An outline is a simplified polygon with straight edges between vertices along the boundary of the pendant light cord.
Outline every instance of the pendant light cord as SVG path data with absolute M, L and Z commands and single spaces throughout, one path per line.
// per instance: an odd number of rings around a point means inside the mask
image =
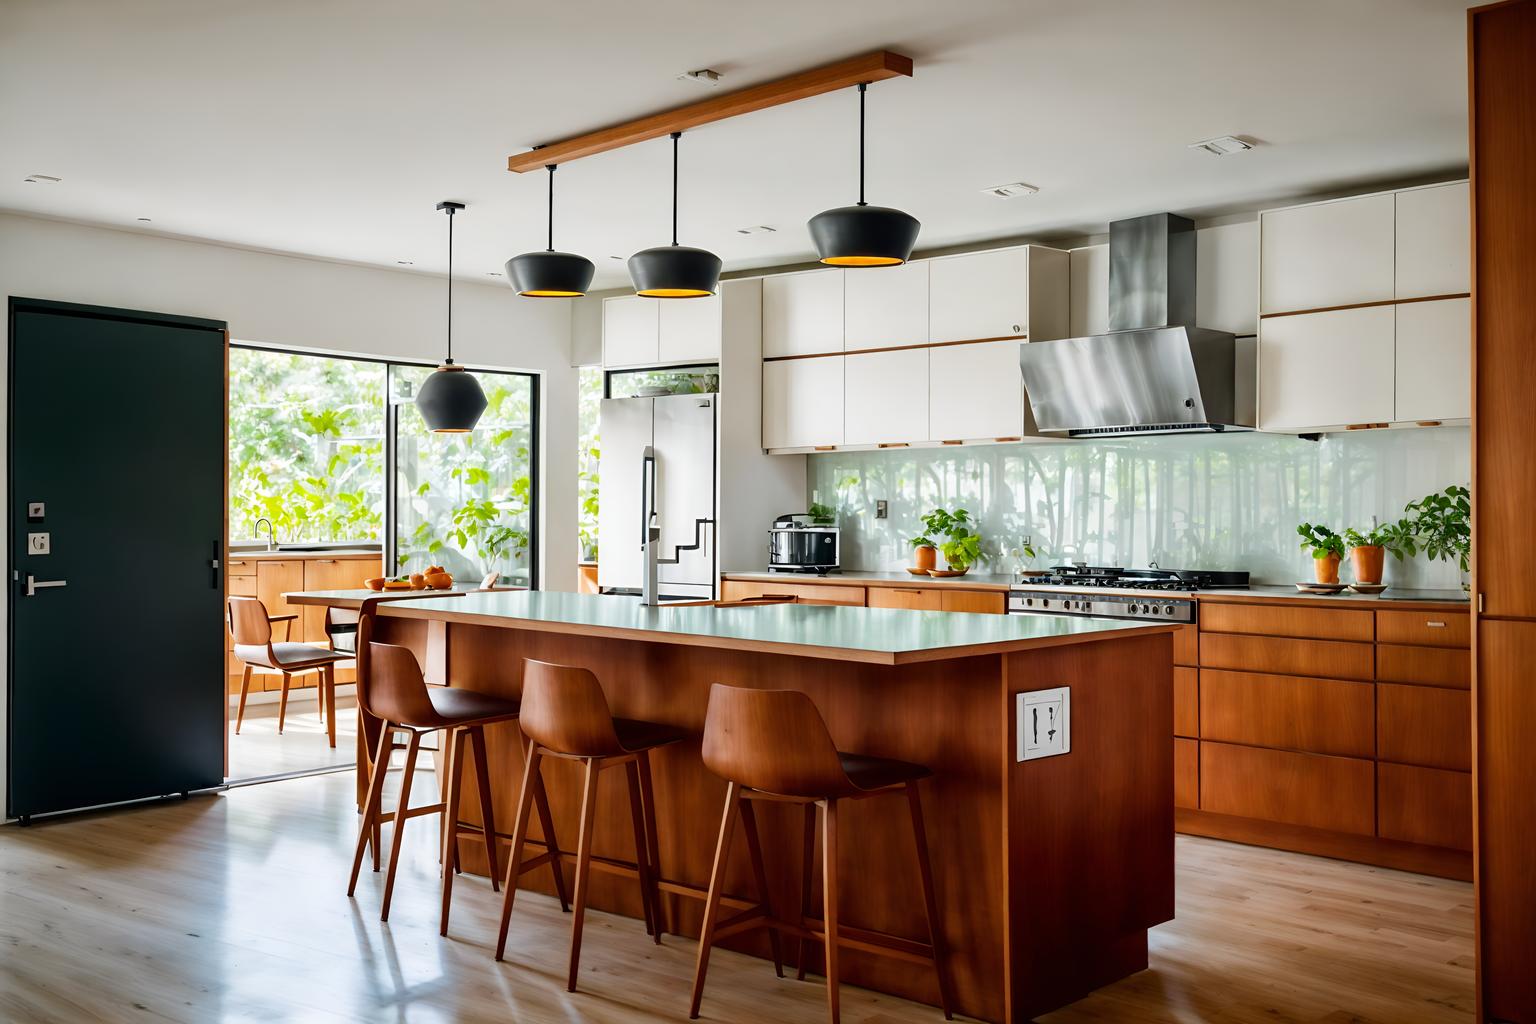
M 671 137 L 673 142 L 672 209 L 672 246 L 678 246 L 678 147 L 682 132 L 672 132 Z
M 448 286 L 447 291 L 448 299 L 447 322 L 447 357 L 444 365 L 453 365 L 452 352 L 452 310 L 453 252 L 453 230 L 455 209 L 449 206 L 446 211 L 449 219 L 448 242 Z
M 548 213 L 547 246 L 546 251 L 553 252 L 553 212 L 554 190 L 554 175 L 557 165 L 547 165 L 548 174 Z
M 858 84 L 859 102 L 859 197 L 857 205 L 861 207 L 868 205 L 865 200 L 865 97 L 867 89 L 867 83 L 862 82 Z

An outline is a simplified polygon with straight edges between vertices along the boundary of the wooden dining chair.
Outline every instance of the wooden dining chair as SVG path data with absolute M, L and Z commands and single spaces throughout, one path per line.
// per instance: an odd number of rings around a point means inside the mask
M 233 651 L 243 664 L 242 680 L 237 710 L 236 735 L 240 732 L 253 670 L 258 668 L 280 673 L 282 677 L 277 732 L 282 735 L 291 679 L 294 674 L 311 671 L 319 672 L 317 701 L 321 718 L 326 726 L 329 745 L 334 748 L 336 741 L 334 665 L 348 656 L 322 647 L 291 641 L 292 623 L 296 615 L 270 616 L 262 602 L 254 597 L 231 596 L 227 605 L 228 623 L 233 640 Z M 279 642 L 272 640 L 272 624 L 286 621 L 286 640 Z
M 952 1018 L 952 996 L 945 970 L 937 905 L 917 783 L 931 774 L 927 767 L 899 760 L 838 752 L 819 712 L 809 696 L 801 691 L 753 689 L 716 684 L 711 687 L 702 746 L 703 764 L 728 783 L 705 909 L 689 1016 L 698 1017 L 711 946 L 722 938 L 757 928 L 768 928 L 775 944 L 781 931 L 799 937 L 798 977 L 804 979 L 810 942 L 820 938 L 824 949 L 830 1018 L 839 1021 L 838 955 L 841 944 L 912 963 L 930 963 L 936 973 L 940 1005 L 946 1019 Z M 928 934 L 927 944 L 858 929 L 839 930 L 839 812 L 842 802 L 892 794 L 907 797 Z M 802 899 L 798 924 L 775 918 L 769 905 L 752 802 L 756 798 L 804 804 Z M 760 905 L 720 923 L 719 914 L 727 858 L 738 816 L 743 826 L 759 889 Z M 819 930 L 811 917 L 817 809 L 822 811 L 823 883 L 823 917 Z

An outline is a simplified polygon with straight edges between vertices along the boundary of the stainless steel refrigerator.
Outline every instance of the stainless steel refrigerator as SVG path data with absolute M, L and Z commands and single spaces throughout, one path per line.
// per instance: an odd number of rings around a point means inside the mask
M 664 598 L 712 599 L 717 577 L 716 509 L 716 394 L 692 394 L 647 398 L 604 399 L 600 408 L 600 423 L 598 584 L 605 591 L 639 594 L 644 578 L 643 544 L 648 510 L 653 510 L 660 534 L 659 594 Z

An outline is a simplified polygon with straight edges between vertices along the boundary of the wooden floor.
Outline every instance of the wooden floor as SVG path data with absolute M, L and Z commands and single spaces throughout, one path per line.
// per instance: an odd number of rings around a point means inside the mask
M 356 901 L 343 895 L 355 820 L 352 775 L 343 772 L 238 789 L 223 795 L 0 829 L 0 1019 L 8 1022 L 147 1021 L 383 1021 L 652 1022 L 685 1020 L 695 944 L 675 936 L 651 946 L 637 921 L 597 914 L 588 917 L 579 994 L 563 991 L 568 921 L 551 899 L 520 896 L 505 964 L 491 961 L 497 903 L 483 879 L 466 876 L 457 887 L 451 938 L 438 938 L 435 818 L 419 819 L 407 847 L 389 926 L 377 921 L 379 877 L 365 874 Z M 1470 885 L 1200 839 L 1178 839 L 1178 919 L 1152 932 L 1152 968 L 1046 1018 L 1047 1022 L 1266 1022 L 1270 1024 L 1466 1024 L 1472 1020 L 1472 897 Z M 745 1024 L 825 1021 L 823 985 L 776 979 L 767 963 L 718 950 L 712 958 L 704 1018 Z M 941 1021 L 937 1010 L 845 987 L 844 1020 L 874 1024 Z

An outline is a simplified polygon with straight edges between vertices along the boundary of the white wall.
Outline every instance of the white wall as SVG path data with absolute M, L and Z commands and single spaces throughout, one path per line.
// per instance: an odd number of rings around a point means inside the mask
M 0 213 L 0 295 L 66 301 L 227 320 L 233 339 L 290 348 L 431 362 L 443 357 L 446 283 L 442 277 L 308 259 Z M 575 590 L 577 556 L 577 394 L 571 355 L 571 308 L 566 301 L 520 299 L 506 287 L 454 282 L 455 360 L 470 366 L 541 373 L 540 524 L 540 580 L 546 589 Z M 5 787 L 5 702 L 0 700 L 0 793 Z M 0 394 L 8 395 L 7 360 L 0 363 Z M 9 421 L 8 412 L 0 421 L 0 445 Z M 0 500 L 8 500 L 5 481 L 0 479 Z M 7 613 L 8 585 L 0 612 Z

